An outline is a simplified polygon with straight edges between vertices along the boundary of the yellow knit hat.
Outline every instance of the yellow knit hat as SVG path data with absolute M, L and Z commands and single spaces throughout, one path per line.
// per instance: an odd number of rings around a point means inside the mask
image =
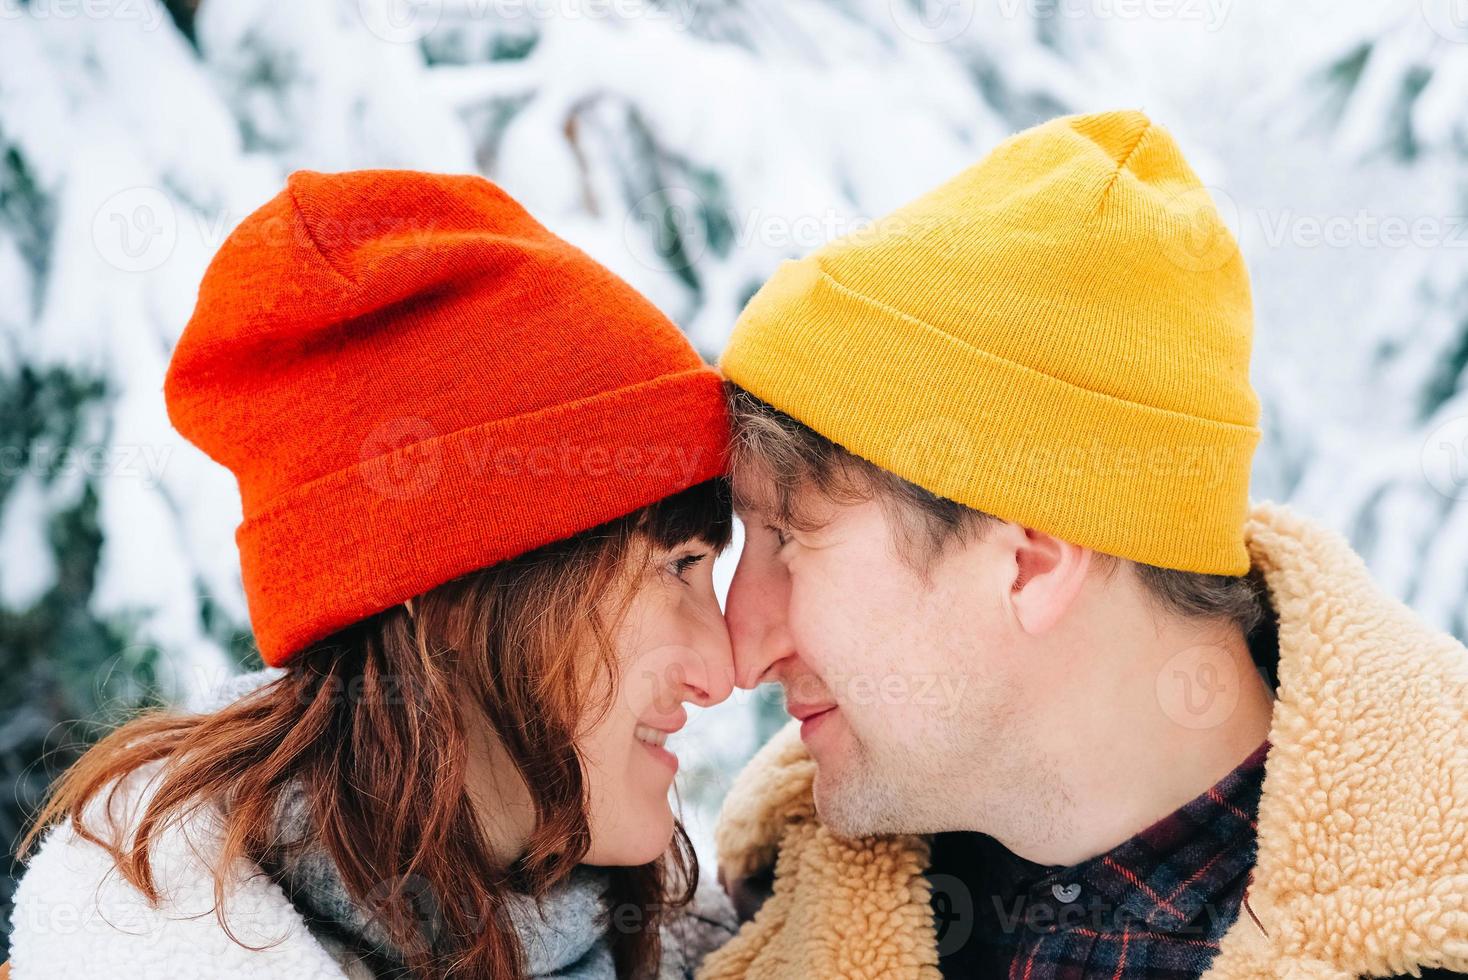
M 875 464 L 950 500 L 1102 552 L 1166 568 L 1240 575 L 1250 567 L 1243 532 L 1260 407 L 1248 379 L 1252 326 L 1249 279 L 1237 245 L 1170 135 L 1138 111 L 1060 117 L 1006 139 L 982 162 L 870 227 L 781 267 L 743 311 L 720 365 L 730 380 Z

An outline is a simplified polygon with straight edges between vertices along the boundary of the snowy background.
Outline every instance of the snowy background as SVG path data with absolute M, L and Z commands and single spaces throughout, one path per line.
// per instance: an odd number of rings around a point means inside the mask
M 406 167 L 485 174 L 653 298 L 712 359 L 741 305 L 779 262 L 847 232 L 954 174 L 1005 135 L 1058 113 L 1135 105 L 1172 128 L 1242 242 L 1253 273 L 1257 314 L 1255 382 L 1265 403 L 1266 435 L 1256 463 L 1255 496 L 1291 500 L 1350 535 L 1384 583 L 1441 628 L 1468 634 L 1468 166 L 1468 3 L 1463 0 L 1255 3 L 1232 0 L 266 0 L 0 0 L 0 838 L 12 842 L 45 784 L 101 726 L 145 700 L 186 701 L 252 659 L 233 538 L 240 508 L 232 479 L 169 430 L 161 377 L 207 261 L 231 228 L 298 168 Z M 710 820 L 733 772 L 781 718 L 769 698 L 742 695 L 697 717 L 682 741 L 684 811 L 706 855 Z

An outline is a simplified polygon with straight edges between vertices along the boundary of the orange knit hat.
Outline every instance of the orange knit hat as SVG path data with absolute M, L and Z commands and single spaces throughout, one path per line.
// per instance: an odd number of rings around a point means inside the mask
M 720 377 L 651 303 L 597 262 L 547 231 L 499 187 L 479 177 L 382 170 L 327 174 L 302 171 L 291 175 L 284 191 L 244 220 L 225 242 L 205 273 L 194 313 L 177 346 L 164 385 L 170 419 L 183 435 L 236 474 L 245 517 L 236 534 L 252 625 L 264 660 L 273 666 L 338 629 L 452 579 L 612 519 L 724 472 L 728 434 Z

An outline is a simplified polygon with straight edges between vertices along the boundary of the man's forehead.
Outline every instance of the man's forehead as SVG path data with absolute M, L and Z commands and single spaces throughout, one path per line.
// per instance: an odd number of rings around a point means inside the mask
M 731 473 L 730 482 L 732 494 L 732 503 L 734 510 L 742 515 L 768 514 L 778 509 L 779 490 L 765 467 L 742 466 Z
M 780 524 L 812 532 L 824 526 L 833 519 L 838 508 L 836 501 L 827 497 L 807 480 L 779 480 L 767 466 L 735 467 L 730 479 L 733 509 L 742 521 Z

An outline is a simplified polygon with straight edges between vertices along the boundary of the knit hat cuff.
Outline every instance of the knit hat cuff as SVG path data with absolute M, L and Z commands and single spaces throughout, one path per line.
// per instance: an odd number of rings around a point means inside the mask
M 447 581 L 626 514 L 723 473 L 727 459 L 727 419 L 720 375 L 706 367 L 677 373 L 534 412 L 438 435 L 424 418 L 399 418 L 381 427 L 364 443 L 362 461 L 290 490 L 248 515 L 237 531 L 245 590 L 262 657 L 271 666 L 339 629 Z M 519 506 L 529 486 L 536 487 L 536 507 Z
M 1244 538 L 1251 456 L 1260 434 L 1256 426 L 1181 414 L 1092 391 L 982 350 L 839 284 L 810 258 L 783 265 L 744 311 L 719 365 L 731 380 L 855 454 L 940 496 L 1105 553 L 1162 567 L 1215 574 L 1242 575 L 1250 566 Z

